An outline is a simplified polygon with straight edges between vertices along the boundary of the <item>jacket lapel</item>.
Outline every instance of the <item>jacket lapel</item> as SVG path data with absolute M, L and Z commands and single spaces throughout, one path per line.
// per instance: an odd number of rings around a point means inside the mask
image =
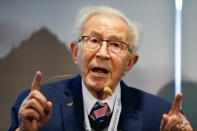
M 141 117 L 142 113 L 140 107 L 140 105 L 138 104 L 140 100 L 140 95 L 133 90 L 133 88 L 128 87 L 122 80 L 121 82 L 121 95 L 122 109 L 121 113 L 119 126 L 121 130 L 126 131 L 141 131 L 142 129 L 142 125 L 141 127 L 142 122 L 142 118 Z
M 68 82 L 65 87 L 64 94 L 68 97 L 65 102 L 65 103 L 60 104 L 60 108 L 61 110 L 64 128 L 64 130 L 68 131 L 66 130 L 80 131 L 84 130 L 84 118 L 83 101 L 82 93 L 81 82 L 81 77 L 79 76 L 69 81 Z
M 79 76 L 75 78 L 68 81 L 69 82 L 65 85 L 64 94 L 65 94 L 67 98 L 65 102 L 65 103 L 60 104 L 61 113 L 64 127 L 63 126 L 64 130 L 69 130 L 80 131 L 84 130 L 84 116 L 83 99 L 82 94 L 81 77 Z M 141 107 L 139 103 L 141 103 L 140 100 L 140 94 L 136 93 L 135 93 L 134 89 L 129 87 L 128 87 L 122 80 L 120 84 L 121 86 L 121 95 L 122 109 L 120 117 L 119 126 L 120 130 L 129 131 L 134 130 L 141 131 L 142 129 L 142 120 L 141 115 L 142 115 L 140 107 Z

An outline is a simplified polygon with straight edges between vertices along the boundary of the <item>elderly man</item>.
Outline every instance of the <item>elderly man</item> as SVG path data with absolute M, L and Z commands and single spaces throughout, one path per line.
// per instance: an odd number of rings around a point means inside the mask
M 191 131 L 193 130 L 189 122 L 179 109 L 182 96 L 181 94 L 177 95 L 172 105 L 162 99 L 134 88 L 128 86 L 120 79 L 134 66 L 138 59 L 138 56 L 135 51 L 138 40 L 138 32 L 135 24 L 129 21 L 129 19 L 120 12 L 114 9 L 107 7 L 92 7 L 82 10 L 77 21 L 77 26 L 79 38 L 78 41 L 73 41 L 71 44 L 71 50 L 73 59 L 79 70 L 80 75 L 68 80 L 59 81 L 55 83 L 44 85 L 40 87 L 41 76 L 41 72 L 37 71 L 33 82 L 31 90 L 27 90 L 20 94 L 16 101 L 16 102 L 12 109 L 12 120 L 10 130 L 25 131 L 36 131 L 40 130 L 45 131 L 80 131 L 84 130 L 89 131 L 100 131 L 104 130 L 113 131 L 119 130 L 128 131 L 181 131 Z

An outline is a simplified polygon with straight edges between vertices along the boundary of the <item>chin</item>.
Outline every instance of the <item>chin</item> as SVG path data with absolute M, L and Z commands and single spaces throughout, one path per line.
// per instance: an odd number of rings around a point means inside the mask
M 106 78 L 96 77 L 91 75 L 87 75 L 84 80 L 85 85 L 91 88 L 92 89 L 97 90 L 97 91 L 101 90 L 106 86 L 111 86 L 112 84 L 111 79 L 104 77 Z
M 91 82 L 93 83 L 89 84 L 90 87 L 95 89 L 96 90 L 100 90 L 104 88 L 104 85 L 103 84 L 99 82 L 100 83 L 95 82 Z

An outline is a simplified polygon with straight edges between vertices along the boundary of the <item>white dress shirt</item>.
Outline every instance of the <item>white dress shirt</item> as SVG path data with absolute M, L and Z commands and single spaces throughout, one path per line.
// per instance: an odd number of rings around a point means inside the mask
M 100 100 L 94 97 L 88 90 L 83 81 L 82 79 L 82 85 L 83 101 L 85 107 L 86 105 L 86 108 L 89 115 L 90 113 L 92 108 L 97 101 L 100 101 L 104 103 L 107 103 L 110 109 L 110 113 L 113 112 L 114 105 L 116 98 L 117 94 L 120 93 L 120 84 L 118 84 L 114 91 L 113 90 L 111 97 L 110 95 L 107 99 L 101 100 Z M 85 114 L 83 115 L 87 115 L 86 111 L 85 113 L 84 111 Z

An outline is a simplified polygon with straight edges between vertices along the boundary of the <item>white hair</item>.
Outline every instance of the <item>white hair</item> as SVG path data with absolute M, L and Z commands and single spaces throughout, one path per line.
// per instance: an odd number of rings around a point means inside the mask
M 103 6 L 93 6 L 91 7 L 87 7 L 80 10 L 77 18 L 75 22 L 75 27 L 74 25 L 77 34 L 80 35 L 82 33 L 87 22 L 90 18 L 96 15 L 114 15 L 119 17 L 128 24 L 129 29 L 129 33 L 130 43 L 132 50 L 136 50 L 139 44 L 139 37 L 142 32 L 139 31 L 141 31 L 139 27 L 140 27 L 139 24 L 135 23 L 130 21 L 127 16 L 126 16 L 121 12 L 115 9 L 109 7 Z

